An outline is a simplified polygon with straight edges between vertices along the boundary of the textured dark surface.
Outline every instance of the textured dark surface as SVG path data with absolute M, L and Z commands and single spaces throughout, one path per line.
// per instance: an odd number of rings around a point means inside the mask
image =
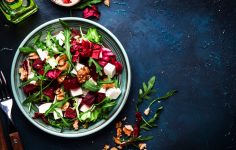
M 171 89 L 176 89 L 180 92 L 168 101 L 164 102 L 164 111 L 161 116 L 158 127 L 148 134 L 154 135 L 154 140 L 148 142 L 148 149 L 155 150 L 167 150 L 171 149 L 180 150 L 185 150 L 236 149 L 236 48 L 236 18 L 236 2 L 233 0 L 145 0 L 112 0 L 111 7 L 107 8 L 102 5 L 98 5 L 102 15 L 100 20 L 96 21 L 103 25 L 116 35 L 125 48 L 130 59 L 132 70 L 132 83 L 131 92 L 127 103 L 117 120 L 127 116 L 129 122 L 133 122 L 134 112 L 134 105 L 137 98 L 137 93 L 142 81 L 146 81 L 151 75 L 157 75 L 159 93 L 161 94 Z M 21 135 L 26 150 L 45 150 L 54 149 L 58 150 L 67 149 L 102 149 L 103 145 L 112 143 L 112 135 L 114 135 L 114 122 L 103 130 L 91 136 L 82 138 L 66 139 L 53 136 L 47 134 L 30 124 L 15 105 L 13 111 L 13 117 Z M 25 36 L 37 26 L 47 21 L 60 17 L 70 16 L 70 10 L 55 6 L 50 1 L 36 0 L 40 9 L 37 13 L 18 25 L 12 25 L 5 20 L 2 14 L 0 14 L 0 65 L 7 77 L 8 83 L 10 79 L 10 69 L 12 60 L 15 52 L 18 46 Z M 71 15 L 81 17 L 81 11 L 73 11 Z M 6 117 L 1 117 L 6 124 Z

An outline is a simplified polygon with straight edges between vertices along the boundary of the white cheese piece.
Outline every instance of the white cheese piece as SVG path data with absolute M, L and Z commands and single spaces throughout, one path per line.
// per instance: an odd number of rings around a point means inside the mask
M 106 75 L 112 78 L 115 74 L 116 73 L 116 69 L 114 65 L 110 63 L 106 63 L 108 64 L 104 67 L 104 71 L 105 75 Z
M 48 51 L 43 51 L 43 50 L 39 48 L 39 49 L 36 50 L 41 60 L 44 61 L 46 58 L 47 60 L 48 55 Z
M 61 31 L 56 35 L 56 39 L 58 40 L 60 46 L 62 46 L 64 44 L 65 38 L 65 37 L 62 31 Z
M 114 88 L 109 88 L 106 92 L 106 97 L 110 98 L 111 99 L 117 99 L 121 93 L 121 90 L 118 88 L 112 87 Z
M 58 64 L 57 60 L 53 57 L 52 57 L 48 59 L 47 58 L 47 62 L 52 68 L 53 70 Z
M 36 75 L 32 72 L 30 72 L 28 76 L 28 80 L 34 78 L 34 75 Z M 36 84 L 36 80 L 35 82 L 34 80 L 29 83 L 31 84 Z
M 39 111 L 39 113 L 44 113 L 49 109 L 52 104 L 53 103 L 45 103 L 43 104 L 38 107 Z
M 97 85 L 97 83 L 92 77 L 88 79 L 90 80 L 88 81 L 90 81 L 94 84 Z
M 89 110 L 91 108 L 89 107 L 88 106 L 84 104 L 84 106 L 83 104 L 80 108 L 80 111 L 85 112 Z
M 106 89 L 104 88 L 99 88 L 101 89 L 97 92 L 100 93 L 106 93 Z
M 70 90 L 71 96 L 78 96 L 83 94 L 83 92 L 81 88 L 79 87 L 80 88 L 72 89 Z
M 55 120 L 60 119 L 60 117 L 61 116 L 63 116 L 62 109 L 60 108 L 55 108 L 55 112 L 54 110 L 53 115 Z M 60 115 L 59 117 L 59 115 L 57 113 L 61 114 Z
M 82 67 L 83 69 L 84 65 L 79 63 L 78 62 L 75 66 L 75 68 L 70 72 L 73 74 L 77 75 L 77 71 L 79 71 Z
M 87 90 L 82 90 L 83 93 L 82 96 L 85 97 L 89 91 Z

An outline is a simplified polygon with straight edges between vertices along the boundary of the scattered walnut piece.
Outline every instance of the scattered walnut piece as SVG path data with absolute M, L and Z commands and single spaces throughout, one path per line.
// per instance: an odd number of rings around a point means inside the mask
M 22 81 L 27 79 L 28 78 L 28 74 L 26 70 L 22 67 L 20 67 L 19 70 L 20 76 L 20 80 L 22 80 Z
M 117 128 L 121 128 L 122 126 L 122 122 L 120 121 L 116 123 L 115 126 Z
M 144 114 L 147 116 L 150 112 L 150 108 L 149 106 L 146 110 L 145 108 Z
M 60 83 L 60 84 L 65 80 L 66 76 L 67 75 L 62 75 L 57 78 L 58 83 Z
M 123 128 L 124 133 L 128 136 L 130 136 L 133 131 L 133 127 L 130 125 L 125 125 Z
M 104 0 L 104 4 L 109 7 L 110 5 L 110 0 Z
M 78 71 L 77 72 L 77 78 L 79 83 L 82 84 L 83 83 L 90 78 L 90 74 L 89 76 L 90 72 L 90 71 L 88 67 L 84 67 L 82 68 Z
M 119 150 L 115 147 L 113 147 L 109 150 Z
M 117 128 L 117 138 L 120 138 L 122 135 L 122 129 L 121 128 Z
M 139 143 L 138 147 L 139 145 L 139 150 L 147 150 L 146 147 L 147 149 L 146 143 Z
M 56 60 L 58 63 L 57 69 L 59 70 L 63 70 L 62 71 L 67 69 L 69 66 L 68 62 L 67 61 L 68 59 L 66 55 L 64 54 L 65 55 L 58 56 L 56 59 Z
M 34 53 L 30 53 L 28 56 L 28 58 L 32 60 L 39 59 L 39 57 L 37 53 L 33 52 Z
M 61 110 L 62 108 L 62 111 L 66 111 L 70 104 L 71 103 L 67 102 L 62 106 Z
M 110 146 L 106 144 L 105 143 L 103 150 L 109 150 Z
M 84 123 L 86 124 L 83 124 L 83 128 L 86 129 L 88 128 L 88 123 Z
M 121 145 L 122 144 L 120 140 L 121 139 L 119 139 L 115 137 L 113 137 L 114 142 L 119 145 Z
M 104 84 L 101 86 L 105 89 L 107 89 L 115 87 L 115 84 L 114 83 L 110 83 L 108 84 Z
M 65 93 L 63 89 L 62 88 L 58 88 L 55 92 L 56 96 L 56 99 L 59 101 L 63 100 L 64 98 Z
M 75 120 L 73 124 L 73 128 L 76 130 L 80 129 L 79 128 L 79 124 L 78 126 L 79 121 L 77 120 Z

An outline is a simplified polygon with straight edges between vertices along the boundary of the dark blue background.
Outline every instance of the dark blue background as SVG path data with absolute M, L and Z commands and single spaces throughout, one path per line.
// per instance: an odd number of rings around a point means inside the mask
M 144 133 L 154 135 L 155 139 L 147 143 L 150 150 L 167 150 L 171 149 L 180 150 L 185 150 L 236 149 L 236 81 L 236 11 L 236 0 L 111 0 L 111 7 L 109 9 L 103 5 L 99 5 L 101 16 L 100 20 L 95 20 L 106 27 L 117 36 L 125 48 L 130 60 L 132 71 L 132 83 L 131 90 L 128 101 L 116 121 L 126 116 L 131 124 L 134 120 L 134 106 L 137 99 L 138 88 L 141 86 L 142 81 L 148 80 L 150 76 L 155 75 L 159 78 L 157 86 L 160 95 L 171 89 L 176 89 L 180 92 L 171 99 L 160 104 L 164 106 L 164 110 L 158 123 L 159 127 L 155 129 L 150 133 Z M 112 144 L 112 137 L 115 133 L 114 122 L 101 131 L 90 136 L 82 138 L 66 139 L 53 136 L 43 132 L 32 125 L 24 117 L 15 104 L 13 111 L 13 117 L 21 135 L 26 150 L 45 150 L 54 149 L 58 150 L 71 149 L 102 149 L 104 144 Z M 0 18 L 0 66 L 7 76 L 7 80 L 10 81 L 10 69 L 12 60 L 17 47 L 27 34 L 39 25 L 52 19 L 70 16 L 70 10 L 56 6 L 49 1 L 41 0 L 36 0 L 39 7 L 39 11 L 28 19 L 21 23 L 16 25 L 11 24 L 5 20 L 1 13 Z M 81 11 L 72 11 L 72 16 L 81 17 Z M 4 117 L 5 126 L 6 129 L 6 118 Z

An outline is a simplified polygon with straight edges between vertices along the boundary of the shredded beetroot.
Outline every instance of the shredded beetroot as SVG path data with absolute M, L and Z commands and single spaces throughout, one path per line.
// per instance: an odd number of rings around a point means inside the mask
M 45 115 L 45 114 L 37 112 L 35 112 L 33 117 L 31 118 L 36 119 L 40 118 L 44 123 L 49 124 L 49 122 Z
M 101 45 L 94 43 L 93 44 L 92 49 L 95 50 L 101 50 Z
M 45 63 L 45 61 L 41 61 L 41 59 L 36 59 L 33 63 L 32 65 L 34 69 L 39 70 L 43 69 L 43 67 Z
M 27 84 L 29 85 L 25 85 L 23 88 L 23 92 L 27 95 L 31 94 L 31 93 L 35 92 L 36 88 L 37 88 L 37 86 L 33 84 Z
M 98 72 L 97 74 L 96 72 L 96 68 L 93 64 L 90 68 L 90 75 L 93 79 L 93 80 L 97 81 L 99 76 Z
M 65 113 L 65 117 L 68 118 L 72 119 L 76 117 L 77 115 L 76 114 L 76 110 L 73 110 L 73 109 L 69 107 L 69 108 L 66 109 Z
M 63 0 L 63 3 L 67 4 L 71 3 L 71 0 Z
M 108 62 L 101 60 L 98 61 L 98 62 L 102 67 L 106 66 L 106 65 Z
M 89 107 L 90 107 L 95 103 L 96 97 L 96 93 L 92 92 L 88 92 L 88 94 L 83 98 L 81 103 L 87 105 Z
M 27 71 L 28 73 L 29 71 L 29 61 L 27 59 L 23 61 L 22 65 L 23 69 Z
M 67 78 L 63 81 L 64 89 L 66 90 L 75 89 L 79 87 L 79 83 L 78 82 L 77 77 L 65 77 Z
M 53 100 L 55 96 L 54 92 L 54 88 L 53 87 L 49 87 L 43 90 L 43 94 L 47 96 L 52 100 Z
M 72 62 L 78 62 L 79 60 L 79 52 L 77 50 L 74 55 L 72 57 Z
M 74 38 L 76 36 L 80 36 L 80 34 L 79 30 L 73 28 L 71 31 L 72 37 Z
M 99 12 L 97 7 L 94 5 L 91 6 L 93 7 L 87 7 L 83 12 L 83 18 L 97 17 L 95 18 L 99 19 L 100 17 L 100 12 Z
M 62 71 L 60 70 L 55 69 L 53 70 L 49 70 L 46 74 L 47 77 L 51 79 L 57 79 L 55 78 L 59 77 L 59 75 L 60 75 Z
M 44 75 L 44 69 L 43 68 L 39 70 L 36 71 L 40 74 L 43 75 Z

